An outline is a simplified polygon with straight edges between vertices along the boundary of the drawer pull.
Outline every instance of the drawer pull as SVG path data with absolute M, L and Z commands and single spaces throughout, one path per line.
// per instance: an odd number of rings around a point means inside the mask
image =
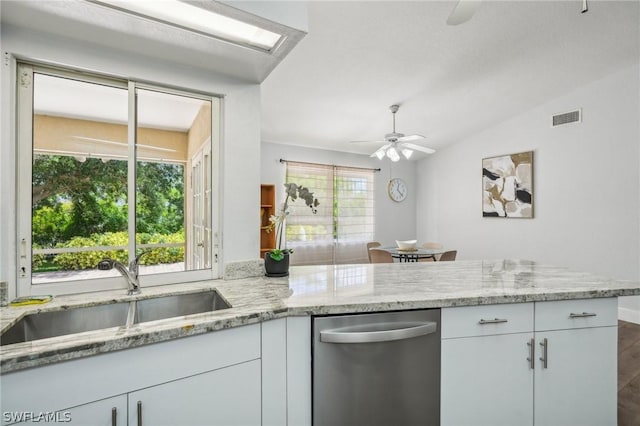
M 581 312 L 583 313 L 570 313 L 569 318 L 574 318 L 593 317 L 598 315 L 595 313 Z
M 530 369 L 535 369 L 535 360 L 534 362 L 535 354 L 535 346 L 534 348 L 535 343 L 535 339 L 531 338 L 529 342 L 526 343 L 529 347 L 529 356 L 527 359 L 529 362 Z
M 548 363 L 548 342 L 547 338 L 544 338 L 542 342 L 540 342 L 540 346 L 542 346 L 542 357 L 540 357 L 540 361 L 542 361 L 543 367 L 545 369 L 547 369 Z
M 497 318 L 490 320 L 480 319 L 480 321 L 478 323 L 481 325 L 489 324 L 504 323 L 508 322 L 508 320 L 506 319 L 502 319 Z

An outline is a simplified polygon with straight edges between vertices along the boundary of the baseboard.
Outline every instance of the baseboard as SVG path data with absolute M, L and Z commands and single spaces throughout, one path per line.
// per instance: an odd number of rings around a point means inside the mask
M 618 307 L 618 319 L 624 321 L 631 322 L 636 324 L 640 324 L 640 311 L 631 309 Z

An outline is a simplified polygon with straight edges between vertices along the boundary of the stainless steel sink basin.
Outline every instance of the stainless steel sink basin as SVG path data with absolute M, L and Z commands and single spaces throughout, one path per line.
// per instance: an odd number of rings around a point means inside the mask
M 207 292 L 191 293 L 166 296 L 140 300 L 136 301 L 136 313 L 134 322 L 139 323 L 206 312 L 230 308 L 230 306 L 216 291 L 205 291 Z
M 22 342 L 37 340 L 47 338 L 124 325 L 126 322 L 129 303 L 110 304 L 48 312 L 43 312 L 25 316 L 12 327 L 0 336 L 0 342 L 1 346 Z
M 160 296 L 146 299 L 87 307 L 48 312 L 43 312 L 27 315 L 0 336 L 0 346 L 83 332 L 121 326 L 128 324 L 139 323 L 225 309 L 232 307 L 215 291 L 200 292 L 166 296 Z M 127 318 L 130 308 L 134 318 Z

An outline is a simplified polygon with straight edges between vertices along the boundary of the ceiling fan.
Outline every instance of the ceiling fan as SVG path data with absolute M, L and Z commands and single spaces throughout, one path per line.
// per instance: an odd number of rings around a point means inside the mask
M 400 160 L 400 152 L 407 160 L 411 157 L 414 151 L 418 151 L 430 154 L 435 153 L 434 149 L 417 145 L 410 142 L 426 139 L 424 136 L 418 134 L 408 135 L 396 132 L 395 123 L 395 115 L 399 108 L 399 105 L 391 105 L 390 109 L 392 113 L 393 121 L 393 131 L 385 135 L 384 141 L 352 141 L 352 143 L 384 143 L 384 145 L 377 149 L 370 157 L 376 157 L 381 160 L 386 156 L 392 161 L 396 162 Z
M 459 0 L 446 21 L 448 25 L 458 25 L 468 21 L 474 14 L 479 8 L 482 0 Z M 582 0 L 582 4 L 581 13 L 585 13 L 588 12 L 588 0 Z

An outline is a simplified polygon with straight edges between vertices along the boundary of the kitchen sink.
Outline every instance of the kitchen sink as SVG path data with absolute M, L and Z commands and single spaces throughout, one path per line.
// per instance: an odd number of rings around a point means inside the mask
M 47 312 L 43 312 L 27 315 L 21 319 L 13 326 L 0 336 L 0 342 L 1 346 L 22 342 L 37 340 L 47 338 L 124 325 L 126 322 L 129 302 L 109 304 Z
M 231 306 L 215 291 L 200 292 L 156 297 L 128 302 L 123 302 L 62 310 L 58 311 L 42 312 L 26 315 L 0 336 L 0 346 L 90 331 L 123 326 L 130 324 L 141 323 L 230 308 Z M 128 318 L 129 310 L 133 314 L 133 318 Z
M 139 323 L 194 314 L 213 311 L 230 308 L 230 305 L 215 291 L 206 291 L 208 292 L 190 293 L 158 297 L 136 301 L 136 313 L 134 322 Z

